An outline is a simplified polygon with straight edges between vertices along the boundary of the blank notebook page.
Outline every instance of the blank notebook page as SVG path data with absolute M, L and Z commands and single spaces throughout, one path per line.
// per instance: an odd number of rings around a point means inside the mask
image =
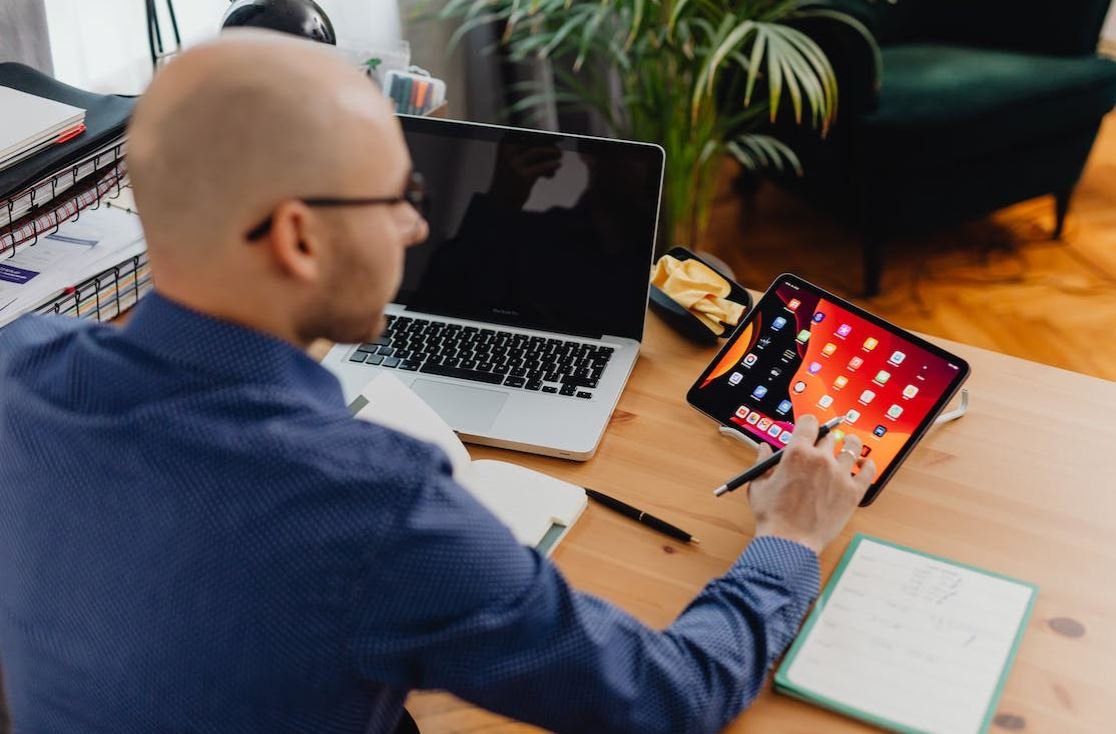
M 859 536 L 859 540 L 836 583 L 828 590 L 779 674 L 781 687 L 796 695 L 894 729 L 935 732 L 978 732 L 986 725 L 1036 591 L 1031 585 L 982 572 Z

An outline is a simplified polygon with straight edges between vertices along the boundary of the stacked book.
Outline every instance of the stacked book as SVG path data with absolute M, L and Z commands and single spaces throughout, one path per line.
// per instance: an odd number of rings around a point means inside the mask
M 120 218 L 136 218 L 122 209 L 110 210 L 110 205 L 127 189 L 125 129 L 135 102 L 134 98 L 93 94 L 65 85 L 22 64 L 2 63 L 0 71 L 0 171 L 0 327 L 26 312 L 43 311 L 108 320 L 135 302 L 150 285 L 139 222 L 125 222 Z M 82 223 L 88 211 L 106 210 Z

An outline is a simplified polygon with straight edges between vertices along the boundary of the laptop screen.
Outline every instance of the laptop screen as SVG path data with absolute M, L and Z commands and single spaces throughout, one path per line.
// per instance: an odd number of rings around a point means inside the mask
M 664 159 L 661 148 L 653 145 L 405 116 L 400 118 L 415 170 L 423 176 L 429 198 L 430 238 L 408 250 L 403 283 L 396 302 L 424 312 L 583 336 L 642 337 Z

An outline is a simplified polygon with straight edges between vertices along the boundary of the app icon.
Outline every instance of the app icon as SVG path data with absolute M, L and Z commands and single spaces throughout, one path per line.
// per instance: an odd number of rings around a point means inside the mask
M 782 359 L 786 362 L 788 362 L 797 358 L 797 351 L 793 349 L 786 349 L 782 355 Z
M 848 378 L 842 375 L 836 378 L 833 384 L 833 387 L 838 390 L 842 389 L 848 382 Z
M 884 370 L 880 370 L 873 379 L 873 382 L 881 386 L 885 385 L 891 377 L 890 373 Z
M 746 406 L 740 405 L 735 412 L 735 417 L 745 420 L 750 411 Z
M 755 364 L 758 359 L 757 355 L 753 353 L 748 353 L 750 354 L 746 355 L 742 362 L 744 366 L 749 367 Z
M 917 387 L 913 385 L 907 385 L 902 392 L 902 396 L 906 399 L 913 399 L 917 395 L 919 391 Z
M 877 437 L 882 437 L 887 433 L 887 428 L 883 425 L 878 425 L 873 429 L 873 434 Z
M 836 335 L 842 338 L 846 337 L 852 332 L 852 327 L 846 324 L 842 324 L 836 331 Z
M 816 374 L 821 371 L 822 365 L 817 362 L 812 362 L 808 369 L 809 374 Z
M 767 418 L 761 418 L 758 423 L 757 428 L 761 431 L 765 431 L 772 425 L 772 421 Z
M 862 348 L 866 351 L 870 351 L 874 349 L 878 344 L 878 340 L 872 337 L 868 337 L 865 341 Z
M 770 374 L 771 377 L 777 377 L 781 375 L 781 369 L 777 367 L 775 367 L 771 369 Z
M 823 395 L 820 399 L 818 403 L 819 407 L 824 409 L 830 407 L 834 401 L 833 397 L 827 395 Z
M 792 436 L 792 432 L 787 430 L 783 430 L 779 436 L 779 441 L 784 444 L 788 443 Z
M 790 411 L 792 407 L 792 403 L 788 400 L 784 399 L 777 407 L 776 412 L 783 415 Z
M 845 424 L 852 425 L 859 419 L 861 415 L 859 411 L 855 410 L 850 410 L 846 413 L 845 420 Z
M 813 315 L 812 320 L 815 323 L 821 323 L 825 318 L 825 314 L 819 311 Z
M 772 325 L 772 329 L 776 330 L 780 330 L 788 322 L 785 318 L 781 316 L 774 318 Z
M 867 445 L 863 445 L 861 450 L 860 457 L 864 458 L 868 457 L 871 452 L 871 447 Z
M 779 436 L 783 429 L 779 425 L 775 424 L 770 427 L 767 431 L 767 434 L 772 437 L 776 437 Z
M 853 357 L 848 364 L 847 367 L 850 371 L 856 371 L 863 363 L 863 359 L 859 357 Z
M 739 372 L 733 372 L 730 376 L 728 381 L 730 385 L 734 386 L 740 383 L 743 378 L 743 374 Z
M 894 351 L 888 361 L 888 362 L 894 366 L 900 365 L 904 361 L 906 356 L 903 352 L 899 351 Z
M 869 389 L 863 391 L 859 397 L 859 402 L 864 405 L 870 404 L 872 400 L 876 397 L 876 393 Z
M 886 416 L 894 420 L 898 419 L 903 413 L 903 408 L 897 404 L 893 404 L 887 411 Z
M 752 395 L 754 398 L 761 399 L 767 394 L 768 390 L 767 386 L 761 385 L 757 385 L 754 389 Z
M 788 302 L 786 306 L 790 311 L 796 311 L 801 304 L 800 300 L 795 298 L 791 298 Z
M 810 331 L 806 329 L 802 329 L 798 334 L 796 338 L 798 342 L 805 343 L 809 341 L 810 335 Z
M 805 382 L 801 381 L 797 381 L 793 386 L 793 391 L 796 393 L 800 393 L 804 392 L 807 386 Z
M 837 346 L 833 343 L 827 343 L 823 349 L 822 352 L 823 355 L 828 357 L 835 353 Z
M 755 425 L 759 420 L 761 416 L 758 412 L 752 411 L 745 420 L 748 424 Z
M 757 349 L 762 349 L 768 346 L 771 341 L 771 337 L 763 337 L 758 340 Z

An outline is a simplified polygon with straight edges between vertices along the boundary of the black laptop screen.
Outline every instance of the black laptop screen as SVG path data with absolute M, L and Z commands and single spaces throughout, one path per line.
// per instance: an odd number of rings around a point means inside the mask
M 428 240 L 408 250 L 403 284 L 396 301 L 413 310 L 543 330 L 597 337 L 607 335 L 641 339 L 656 226 L 663 165 L 662 149 L 651 145 L 401 116 L 401 121 L 415 170 L 423 176 L 430 200 Z

